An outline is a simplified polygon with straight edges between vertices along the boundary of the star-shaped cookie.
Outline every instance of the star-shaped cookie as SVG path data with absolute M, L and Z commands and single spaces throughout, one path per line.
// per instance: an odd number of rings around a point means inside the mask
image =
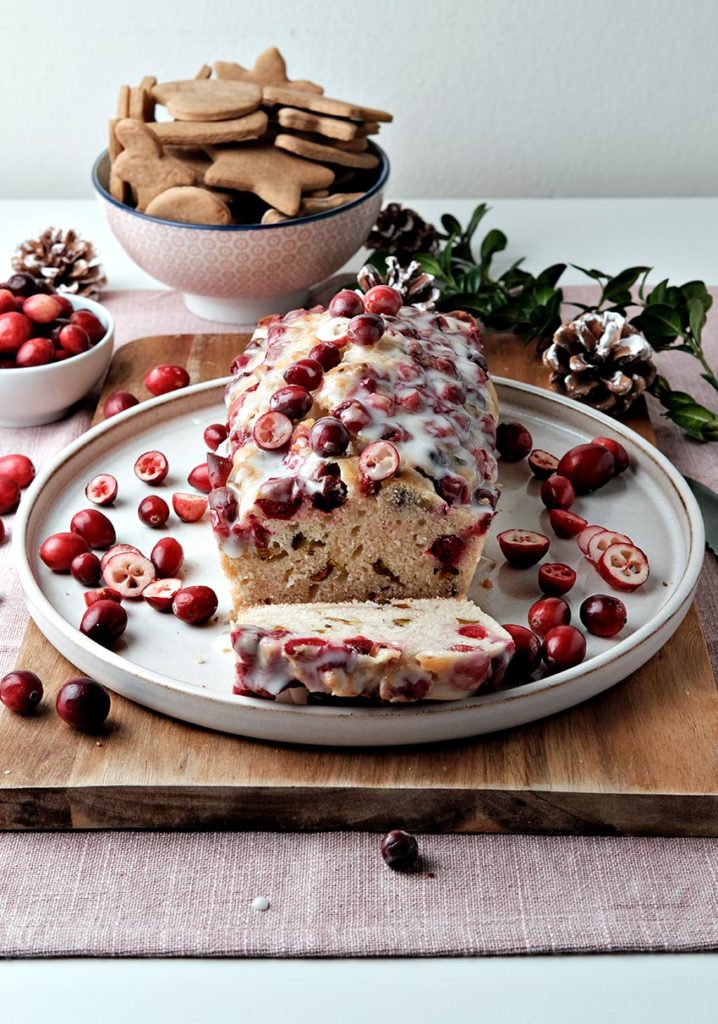
M 247 70 L 238 63 L 218 61 L 213 65 L 218 79 L 250 82 L 262 85 L 277 85 L 309 93 L 320 94 L 324 91 L 323 87 L 310 81 L 302 80 L 290 81 L 287 76 L 286 62 L 276 47 L 268 47 L 257 59 L 253 68 Z
M 213 162 L 205 175 L 205 185 L 231 188 L 254 193 L 271 206 L 290 217 L 296 216 L 300 209 L 302 193 L 328 187 L 334 180 L 334 172 L 325 166 L 289 154 L 273 146 L 246 144 L 235 148 L 212 152 Z

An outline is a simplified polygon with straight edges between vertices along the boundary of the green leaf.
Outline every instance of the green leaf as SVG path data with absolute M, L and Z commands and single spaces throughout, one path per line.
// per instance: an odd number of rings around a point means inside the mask
M 567 268 L 565 263 L 556 263 L 542 270 L 536 278 L 537 283 L 547 284 L 554 288 Z
M 655 286 L 651 291 L 646 299 L 646 305 L 659 304 L 665 304 L 666 300 L 666 292 L 668 285 L 668 279 L 665 279 Z
M 649 342 L 657 348 L 664 347 L 680 335 L 682 326 L 681 316 L 669 305 L 656 304 L 646 306 L 641 314 L 631 322 L 640 328 Z
M 501 231 L 497 229 L 491 229 L 484 238 L 481 244 L 480 251 L 480 259 L 482 266 L 488 267 L 494 255 L 498 252 L 502 251 L 506 248 L 508 240 L 505 234 Z
M 603 292 L 603 300 L 616 303 L 629 304 L 631 301 L 630 289 L 634 286 L 639 277 L 651 268 L 644 266 L 627 268 L 606 282 Z
M 599 270 L 595 269 L 587 269 L 575 264 L 570 264 L 571 266 L 587 276 L 595 280 L 600 281 L 604 279 L 607 279 L 611 276 Z
M 419 253 L 412 254 L 412 258 L 418 262 L 423 270 L 442 280 L 444 276 L 442 268 L 435 256 L 428 254 Z M 385 260 L 383 265 L 385 266 Z
M 689 306 L 692 300 L 698 299 L 706 312 L 711 308 L 713 300 L 703 281 L 690 281 L 681 286 L 680 290 Z
M 451 214 L 446 213 L 441 216 L 441 223 L 447 233 L 446 235 L 459 237 L 462 233 L 461 225 L 457 218 Z
M 466 228 L 463 234 L 466 242 L 470 244 L 479 224 L 490 208 L 487 204 L 481 203 L 474 210 Z
M 703 328 L 706 322 L 706 311 L 700 296 L 689 299 L 688 305 L 689 324 L 692 335 L 696 342 L 700 341 Z

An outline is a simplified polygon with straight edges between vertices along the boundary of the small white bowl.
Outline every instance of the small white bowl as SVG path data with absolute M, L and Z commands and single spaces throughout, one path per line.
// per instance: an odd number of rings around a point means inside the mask
M 85 396 L 104 375 L 111 361 L 114 339 L 114 322 L 107 310 L 98 302 L 80 296 L 66 295 L 75 309 L 86 309 L 95 315 L 106 328 L 104 337 L 87 351 L 58 362 L 38 366 L 0 370 L 0 427 L 24 427 L 44 425 L 62 418 L 76 402 Z

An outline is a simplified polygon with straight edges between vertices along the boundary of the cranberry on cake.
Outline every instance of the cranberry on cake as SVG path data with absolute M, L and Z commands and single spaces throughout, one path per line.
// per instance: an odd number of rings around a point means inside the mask
M 509 633 L 470 601 L 461 599 L 421 599 L 386 603 L 358 602 L 323 604 L 257 606 L 242 610 L 239 623 L 233 626 L 232 642 L 236 657 L 235 694 L 273 699 L 288 689 L 342 698 L 371 698 L 394 703 L 465 699 L 490 684 L 499 684 L 515 649 Z
M 210 494 L 210 516 L 237 613 L 246 606 L 274 602 L 352 601 L 465 596 L 481 555 L 498 496 L 495 445 L 497 403 L 475 321 L 465 313 L 440 314 L 402 305 L 398 292 L 386 307 L 394 312 L 367 313 L 361 295 L 346 290 L 335 296 L 327 309 L 300 310 L 264 318 L 246 350 L 234 361 L 234 379 L 227 388 L 229 478 Z

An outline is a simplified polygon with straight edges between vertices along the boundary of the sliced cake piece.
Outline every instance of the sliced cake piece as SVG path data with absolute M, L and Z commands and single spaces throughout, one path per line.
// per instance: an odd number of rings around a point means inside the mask
M 498 496 L 495 442 L 497 403 L 476 324 L 467 314 L 444 315 L 404 305 L 395 314 L 335 315 L 329 310 L 298 311 L 265 319 L 235 366 L 235 377 L 226 392 L 231 470 L 227 482 L 210 496 L 210 517 L 237 609 L 262 602 L 344 601 L 466 596 L 480 557 Z M 348 291 L 346 305 L 363 310 L 362 298 Z
M 499 683 L 515 649 L 509 633 L 468 599 L 417 599 L 378 604 L 370 602 L 264 605 L 244 609 L 231 634 L 236 658 L 235 694 L 273 699 L 289 687 L 302 687 L 310 693 L 346 698 L 366 697 L 391 702 L 413 702 L 421 700 L 455 700 L 469 697 L 489 683 Z

